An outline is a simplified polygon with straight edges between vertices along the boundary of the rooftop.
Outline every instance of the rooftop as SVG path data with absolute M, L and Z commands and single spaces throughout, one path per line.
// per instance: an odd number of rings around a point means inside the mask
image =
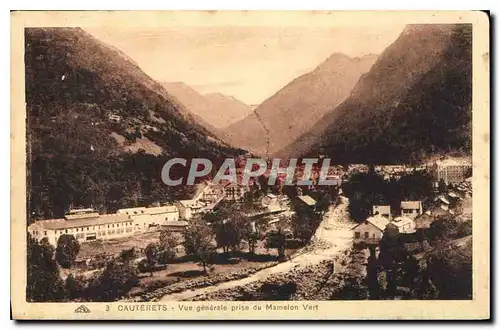
M 391 212 L 391 210 L 390 205 L 373 205 L 373 213 L 375 214 L 377 211 L 380 214 L 390 214 Z
M 45 229 L 53 230 L 57 230 L 81 227 L 101 225 L 119 223 L 132 221 L 128 215 L 120 214 L 107 214 L 90 217 L 75 219 L 68 220 L 64 219 L 59 219 L 41 220 L 33 223 L 40 226 Z
M 436 161 L 436 164 L 439 166 L 466 166 L 471 164 L 467 161 L 465 160 L 461 160 L 450 158 L 445 159 Z
M 394 219 L 391 223 L 393 225 L 397 227 L 398 228 L 402 227 L 406 225 L 414 223 L 413 222 L 413 220 L 407 217 L 405 217 L 401 216 L 403 217 L 398 217 Z
M 189 208 L 201 208 L 205 205 L 199 202 L 200 201 L 193 199 L 189 199 L 191 200 L 180 200 L 179 203 L 183 206 Z
M 364 223 L 369 223 L 371 224 L 381 231 L 384 231 L 386 227 L 389 223 L 389 220 L 385 217 L 379 214 L 374 216 L 373 216 L 366 219 Z M 353 229 L 357 227 L 362 224 L 363 223 L 356 225 Z
M 401 204 L 401 209 L 420 209 L 421 207 L 421 201 L 402 201 Z
M 316 205 L 316 201 L 311 197 L 307 195 L 300 195 L 302 196 L 298 196 L 297 198 L 309 206 L 313 206 Z

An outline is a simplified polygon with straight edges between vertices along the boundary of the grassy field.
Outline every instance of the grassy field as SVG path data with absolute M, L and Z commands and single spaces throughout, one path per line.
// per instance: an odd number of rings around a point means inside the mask
M 121 251 L 126 249 L 130 249 L 134 247 L 137 249 L 145 248 L 149 243 L 158 242 L 160 232 L 150 232 L 119 239 L 103 241 L 96 241 L 88 243 L 81 244 L 80 251 L 77 258 L 87 258 L 100 255 L 107 254 L 119 255 Z

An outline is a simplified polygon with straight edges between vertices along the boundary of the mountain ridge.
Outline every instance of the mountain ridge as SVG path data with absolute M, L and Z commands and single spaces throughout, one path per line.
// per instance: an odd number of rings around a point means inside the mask
M 375 54 L 352 58 L 340 53 L 334 53 L 321 63 L 313 70 L 294 79 L 257 107 L 252 114 L 224 129 L 226 140 L 233 145 L 239 146 L 262 156 L 267 153 L 266 136 L 266 127 L 271 132 L 269 150 L 270 155 L 287 145 L 314 125 L 325 112 L 348 96 L 352 88 L 361 75 L 368 70 L 376 59 Z M 261 118 L 262 122 L 258 120 L 257 115 Z
M 142 71 L 136 64 L 121 53 L 79 28 L 25 28 L 25 67 L 27 166 L 28 214 L 45 218 L 63 215 L 70 205 L 92 206 L 105 213 L 120 207 L 170 200 L 176 196 L 183 197 L 185 188 L 170 188 L 161 181 L 161 169 L 167 159 L 175 157 L 187 158 L 202 157 L 211 159 L 216 163 L 241 153 L 238 149 L 231 148 L 204 128 L 158 83 Z
M 285 148 L 274 155 L 284 157 L 293 157 L 303 155 L 312 155 L 323 152 L 340 162 L 402 162 L 415 161 L 435 152 L 443 152 L 457 150 L 463 152 L 470 149 L 471 61 L 471 28 L 466 25 L 434 25 L 407 26 L 396 41 L 383 52 L 367 74 L 362 76 L 347 99 L 335 109 L 325 114 L 316 126 Z
M 197 92 L 194 88 L 183 82 L 163 82 L 162 84 L 166 90 L 172 94 L 180 103 L 184 105 L 186 109 L 206 123 L 211 130 L 215 131 L 218 136 L 220 136 L 220 130 L 246 116 L 252 111 L 250 107 L 243 102 L 234 97 L 217 92 L 204 94 Z

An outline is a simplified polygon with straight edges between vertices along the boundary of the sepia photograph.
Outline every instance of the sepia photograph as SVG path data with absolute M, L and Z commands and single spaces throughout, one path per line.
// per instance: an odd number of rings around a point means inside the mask
M 377 304 L 381 299 L 402 306 L 387 318 L 405 318 L 404 304 L 424 300 L 445 305 L 472 306 L 470 315 L 489 317 L 489 26 L 487 14 L 478 12 L 411 12 L 311 12 L 283 13 L 281 17 L 269 12 L 170 12 L 137 14 L 137 22 L 124 24 L 127 13 L 85 13 L 71 21 L 71 13 L 12 12 L 13 46 L 19 46 L 14 65 L 21 70 L 13 96 L 23 108 L 12 110 L 13 150 L 12 197 L 19 212 L 12 220 L 13 267 L 20 270 L 12 278 L 16 298 L 37 309 L 18 311 L 19 318 L 40 318 L 46 308 L 48 316 L 58 303 L 70 306 L 66 318 L 127 316 L 139 312 L 138 318 L 170 318 L 174 313 L 234 313 L 233 318 L 260 317 L 267 318 L 274 313 L 313 313 L 310 318 L 335 318 L 322 303 Z M 414 310 L 407 315 L 412 318 L 426 317 L 424 311 Z M 370 317 L 371 310 L 364 306 L 358 317 Z M 456 313 L 441 317 L 462 318 Z

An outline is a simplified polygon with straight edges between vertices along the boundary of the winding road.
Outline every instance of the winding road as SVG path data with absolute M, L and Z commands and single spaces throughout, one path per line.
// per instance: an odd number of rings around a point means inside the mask
M 306 267 L 320 262 L 326 260 L 330 260 L 341 254 L 352 245 L 352 233 L 350 230 L 354 224 L 349 218 L 347 210 L 348 200 L 344 197 L 341 203 L 335 207 L 331 207 L 329 211 L 326 213 L 322 222 L 317 229 L 313 239 L 313 246 L 315 241 L 322 241 L 330 245 L 326 248 L 313 248 L 295 256 L 290 260 L 260 271 L 246 278 L 221 283 L 213 286 L 180 292 L 163 296 L 159 301 L 177 301 L 189 299 L 198 295 L 215 292 L 220 290 L 232 288 L 248 284 L 249 283 L 265 279 L 272 274 L 290 271 L 293 267 Z

